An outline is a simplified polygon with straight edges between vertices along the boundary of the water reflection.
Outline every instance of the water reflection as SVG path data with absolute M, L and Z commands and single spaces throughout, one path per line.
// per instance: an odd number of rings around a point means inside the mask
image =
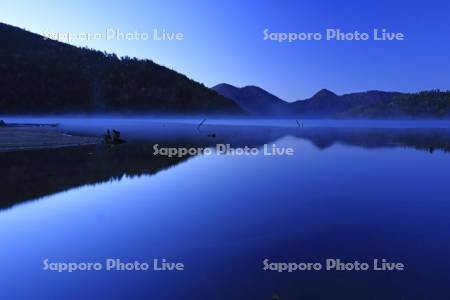
M 336 144 L 366 148 L 385 148 L 408 147 L 432 153 L 437 150 L 450 152 L 450 130 L 445 128 L 418 128 L 414 129 L 400 128 L 294 128 L 251 126 L 203 126 L 199 131 L 190 126 L 159 126 L 136 128 L 125 128 L 123 135 L 128 138 L 130 143 L 112 148 L 104 145 L 57 149 L 0 153 L 0 171 L 2 175 L 2 188 L 0 192 L 0 208 L 6 208 L 21 202 L 38 198 L 77 187 L 120 179 L 125 176 L 151 175 L 189 159 L 189 155 L 183 158 L 158 156 L 153 155 L 153 145 L 158 143 L 163 147 L 212 147 L 218 144 L 229 144 L 233 147 L 261 147 L 265 144 L 273 143 L 287 136 L 309 141 L 320 150 L 325 150 Z M 102 129 L 96 127 L 80 130 L 86 134 L 100 134 Z
M 102 146 L 0 154 L 3 179 L 1 193 L 4 207 L 50 194 L 54 195 L 0 212 L 0 246 L 0 265 L 5 276 L 0 284 L 3 299 L 271 299 L 272 295 L 279 295 L 282 300 L 299 299 L 448 299 L 450 227 L 448 131 L 444 129 L 294 128 L 271 127 L 203 126 L 199 131 L 193 126 L 107 126 L 119 129 L 130 143 L 112 148 Z M 47 258 L 60 262 L 104 261 L 106 257 L 131 261 L 151 261 L 154 257 L 184 262 L 187 270 L 180 273 L 138 272 L 92 272 L 60 273 L 42 271 L 42 261 Z M 204 156 L 177 158 L 154 156 L 151 149 L 154 143 L 169 146 L 212 146 L 217 143 L 229 143 L 234 146 L 260 146 L 266 143 L 295 147 L 296 156 L 272 157 Z M 283 273 L 262 271 L 263 259 L 275 262 L 323 262 L 328 258 L 337 258 L 347 261 L 370 261 L 377 257 L 404 263 L 408 268 L 403 272 L 308 272 Z M 99 126 L 91 128 L 67 128 L 89 134 L 100 134 L 105 130 Z M 53 194 L 65 190 L 69 192 Z

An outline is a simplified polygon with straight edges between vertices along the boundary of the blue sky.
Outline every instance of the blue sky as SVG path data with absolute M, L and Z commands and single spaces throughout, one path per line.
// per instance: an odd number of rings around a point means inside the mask
M 20 0 L 0 2 L 1 21 L 38 33 L 51 32 L 106 32 L 107 28 L 118 29 L 122 32 L 148 32 L 152 34 L 154 29 L 184 33 L 183 41 L 141 41 L 73 41 L 72 44 L 89 47 L 119 54 L 151 59 L 158 63 L 174 69 L 208 86 L 223 82 L 239 86 L 258 85 L 288 101 L 306 98 L 323 88 L 327 88 L 339 94 L 373 89 L 411 92 L 433 88 L 450 89 L 450 21 L 448 16 L 450 2 L 442 0 L 430 1 L 388 1 L 384 0 L 350 1 L 303 0 L 293 1 L 171 1 L 83 1 L 27 1 Z M 376 28 L 405 33 L 405 41 L 306 41 L 287 43 L 264 41 L 263 29 L 267 29 L 271 32 L 323 32 L 328 28 L 339 28 L 346 32 L 358 31 L 371 33 Z

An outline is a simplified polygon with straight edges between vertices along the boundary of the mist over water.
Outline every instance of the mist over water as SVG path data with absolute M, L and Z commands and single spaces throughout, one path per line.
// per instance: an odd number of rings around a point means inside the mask
M 297 121 L 308 127 L 361 127 L 365 128 L 370 127 L 401 128 L 435 128 L 439 127 L 444 128 L 450 127 L 450 120 L 442 119 L 412 119 L 406 120 L 384 119 L 313 119 L 309 118 L 303 119 L 299 117 L 275 118 L 244 117 L 228 116 L 208 116 L 202 115 L 182 116 L 176 115 L 172 116 L 168 115 L 141 115 L 135 114 L 131 115 L 108 114 L 87 115 L 60 115 L 56 116 L 46 115 L 14 115 L 0 116 L 0 119 L 10 123 L 59 123 L 63 126 L 67 126 L 79 124 L 110 125 L 127 125 L 143 123 L 154 124 L 162 123 L 171 124 L 189 124 L 198 125 L 205 119 L 208 124 L 217 125 L 262 126 L 298 127 Z
M 75 295 L 73 299 L 122 299 L 126 297 L 160 299 L 269 299 L 276 294 L 282 299 L 327 299 L 337 294 L 348 299 L 402 299 L 412 299 L 417 295 L 442 300 L 449 279 L 450 223 L 447 213 L 449 207 L 450 123 L 438 121 L 357 121 L 315 120 L 297 120 L 231 119 L 208 119 L 199 127 L 204 118 L 163 118 L 103 116 L 89 117 L 38 117 L 18 116 L 4 118 L 6 122 L 59 123 L 59 128 L 72 134 L 101 135 L 107 128 L 120 130 L 128 143 L 114 147 L 103 145 L 0 154 L 0 169 L 4 177 L 0 200 L 0 245 L 5 245 L 0 262 L 6 272 L 25 275 L 8 277 L 0 282 L 1 295 L 6 299 L 16 297 L 42 299 L 57 296 Z M 185 264 L 185 271 L 176 273 L 152 272 L 91 272 L 57 273 L 42 270 L 45 258 L 55 262 L 103 261 L 107 258 L 118 258 L 124 261 L 151 261 L 160 257 Z M 274 262 L 322 262 L 328 258 L 337 258 L 347 261 L 371 261 L 376 258 L 405 263 L 407 270 L 400 272 L 307 272 L 279 273 L 262 270 L 264 258 Z M 294 148 L 294 156 L 265 156 L 199 155 L 169 158 L 152 154 L 155 143 L 177 147 L 213 147 L 219 143 L 262 149 L 265 144 Z

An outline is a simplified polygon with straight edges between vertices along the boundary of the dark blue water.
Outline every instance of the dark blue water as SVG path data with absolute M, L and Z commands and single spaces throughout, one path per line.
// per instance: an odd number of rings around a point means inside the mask
M 68 165 L 49 170 L 46 177 L 40 176 L 37 200 L 20 189 L 32 189 L 33 180 L 17 188 L 15 203 L 0 211 L 0 299 L 271 299 L 276 295 L 281 299 L 450 299 L 450 263 L 450 145 L 448 123 L 435 123 L 423 126 L 414 122 L 375 123 L 364 126 L 353 123 L 310 123 L 301 130 L 287 121 L 278 125 L 259 123 L 253 125 L 210 123 L 197 130 L 195 121 L 187 125 L 182 122 L 80 121 L 61 122 L 62 129 L 77 133 L 98 134 L 108 127 L 120 128 L 129 145 L 112 150 L 116 161 L 109 156 L 105 164 L 122 164 L 125 170 L 101 178 L 75 181 L 69 174 L 75 167 Z M 141 156 L 135 167 L 136 148 L 157 143 L 212 146 L 217 142 L 260 147 L 265 143 L 294 148 L 294 156 L 209 156 L 201 155 L 167 163 L 162 167 L 147 167 L 153 155 Z M 263 270 L 263 259 L 275 262 L 324 262 L 329 258 L 372 263 L 375 258 L 404 263 L 405 271 L 298 271 L 290 273 Z M 184 271 L 97 271 L 55 272 L 43 270 L 43 261 L 48 258 L 52 262 L 103 262 L 108 258 L 118 258 L 125 262 L 152 262 L 154 258 L 184 263 Z M 96 148 L 85 157 L 95 165 L 108 150 Z M 68 177 L 64 184 L 50 184 L 52 176 Z M 48 166 L 59 153 L 41 157 Z M 207 136 L 212 132 L 218 135 L 214 140 Z M 79 154 L 69 153 L 67 160 Z

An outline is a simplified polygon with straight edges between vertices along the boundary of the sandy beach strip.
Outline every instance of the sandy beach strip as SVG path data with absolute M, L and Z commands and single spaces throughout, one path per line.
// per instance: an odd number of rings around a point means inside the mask
M 59 128 L 45 127 L 7 127 L 0 127 L 0 152 L 29 150 L 40 149 L 47 149 L 64 147 L 90 145 L 100 143 L 102 138 L 98 137 L 88 137 L 72 135 L 63 132 L 57 129 Z

